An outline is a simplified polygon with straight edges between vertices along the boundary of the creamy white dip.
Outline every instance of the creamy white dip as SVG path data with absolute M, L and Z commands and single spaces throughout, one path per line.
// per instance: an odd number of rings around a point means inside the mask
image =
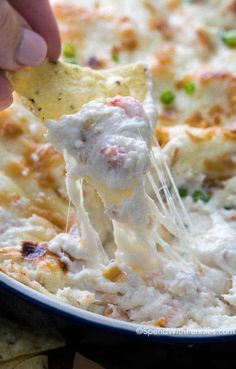
M 152 200 L 146 189 L 147 174 L 150 180 L 150 156 L 155 155 L 158 164 L 160 160 L 161 151 L 151 152 L 151 142 L 153 122 L 155 115 L 150 96 L 143 105 L 132 98 L 119 96 L 102 102 L 94 101 L 84 106 L 79 113 L 62 117 L 58 122 L 48 121 L 48 138 L 64 156 L 67 167 L 67 181 L 69 196 L 77 209 L 78 215 L 79 236 L 73 234 L 60 234 L 49 243 L 49 249 L 56 254 L 67 264 L 69 271 L 67 287 L 57 292 L 58 297 L 75 305 L 115 318 L 170 327 L 202 327 L 217 328 L 221 326 L 236 325 L 236 317 L 231 316 L 231 309 L 225 301 L 235 303 L 234 293 L 235 281 L 231 289 L 230 275 L 235 271 L 235 254 L 234 250 L 235 230 L 227 224 L 223 214 L 214 215 L 224 192 L 217 193 L 215 199 L 206 204 L 195 202 L 188 195 L 184 202 L 193 223 L 192 235 L 195 241 L 184 237 L 183 229 L 176 233 L 175 212 L 165 213 L 162 217 L 158 209 L 159 204 Z M 101 197 L 106 215 L 112 220 L 113 236 L 116 249 L 113 260 L 109 260 L 97 232 L 91 223 L 83 201 L 83 181 L 90 183 Z M 191 173 L 184 171 L 178 179 L 181 183 L 192 180 Z M 110 269 L 119 272 L 117 281 L 111 272 L 103 272 Z M 181 146 L 176 139 L 172 145 Z M 172 151 L 175 147 L 166 149 Z M 204 179 L 203 175 L 198 184 Z

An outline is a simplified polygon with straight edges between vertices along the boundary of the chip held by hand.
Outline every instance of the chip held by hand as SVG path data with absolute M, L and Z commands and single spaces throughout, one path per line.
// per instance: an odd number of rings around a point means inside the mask
M 8 72 L 7 76 L 19 96 L 22 103 L 26 107 L 42 120 L 53 119 L 58 119 L 63 115 L 72 114 L 79 111 L 82 106 L 92 100 L 97 99 L 101 100 L 118 95 L 125 96 L 132 96 L 140 101 L 144 101 L 147 91 L 146 66 L 142 63 L 131 64 L 112 69 L 102 70 L 95 70 L 75 65 L 58 62 L 49 62 L 47 59 L 43 64 L 36 68 L 28 67 L 12 72 Z

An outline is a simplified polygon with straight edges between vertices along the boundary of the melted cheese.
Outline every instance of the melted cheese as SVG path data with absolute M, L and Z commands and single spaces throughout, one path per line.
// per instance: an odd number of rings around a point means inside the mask
M 158 246 L 161 267 L 148 268 L 140 274 L 126 264 L 132 264 L 133 258 L 108 263 L 104 250 L 97 246 L 99 237 L 110 259 L 114 259 L 116 247 L 113 234 L 113 222 L 104 213 L 104 206 L 92 186 L 83 182 L 77 205 L 81 202 L 83 218 L 89 218 L 98 233 L 90 232 L 90 225 L 83 232 L 92 235 L 88 246 L 74 230 L 75 217 L 72 205 L 67 226 L 70 234 L 65 234 L 68 201 L 64 177 L 65 169 L 62 158 L 44 138 L 45 127 L 17 103 L 10 109 L 0 114 L 0 174 L 1 178 L 0 193 L 0 270 L 44 293 L 50 293 L 68 303 L 115 318 L 160 326 L 192 328 L 206 327 L 234 329 L 236 325 L 235 316 L 236 294 L 234 242 L 236 226 L 235 193 L 235 99 L 236 91 L 235 74 L 236 52 L 221 41 L 221 31 L 235 29 L 235 5 L 233 0 L 182 1 L 178 0 L 102 0 L 98 2 L 94 0 L 55 0 L 54 7 L 59 23 L 63 43 L 72 42 L 75 46 L 77 63 L 95 68 L 105 68 L 142 60 L 147 63 L 154 79 L 154 96 L 159 115 L 157 135 L 162 145 L 165 158 L 178 187 L 187 190 L 187 196 L 183 200 L 191 221 L 193 237 L 197 242 L 178 243 L 166 227 L 159 227 L 158 234 L 171 245 L 171 252 L 165 247 Z M 145 192 L 155 200 L 160 189 L 159 202 L 155 203 L 163 225 L 165 218 L 161 202 L 163 193 L 161 184 L 155 188 L 158 178 L 154 167 L 160 168 L 160 155 L 158 147 L 153 147 L 151 170 L 146 173 Z M 25 240 L 48 243 L 51 253 L 33 261 L 23 259 L 20 250 L 20 243 Z M 176 96 L 174 102 L 166 107 L 160 100 L 162 90 L 172 90 Z M 210 194 L 210 199 L 207 203 L 193 200 L 192 195 L 195 190 L 202 190 Z M 103 264 L 106 271 L 113 267 L 121 271 L 114 282 L 104 277 Z M 178 210 L 171 215 L 183 233 L 176 215 L 180 213 L 185 224 L 188 220 L 179 207 L 180 203 L 173 193 Z M 171 181 L 162 165 L 162 176 L 168 185 L 164 192 L 172 191 Z M 189 80 L 194 83 L 195 91 L 191 94 L 185 93 L 184 84 Z M 135 263 L 143 264 L 143 257 L 138 257 Z M 186 245 L 191 245 L 191 253 L 187 249 Z M 177 232 L 174 224 L 171 232 Z M 127 241 L 127 229 L 124 235 Z

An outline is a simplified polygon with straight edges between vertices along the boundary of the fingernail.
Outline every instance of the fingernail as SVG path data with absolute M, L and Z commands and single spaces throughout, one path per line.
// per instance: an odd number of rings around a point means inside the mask
M 22 32 L 22 35 L 21 40 L 16 53 L 15 56 L 15 60 L 18 64 L 28 66 L 36 66 L 42 63 L 46 56 L 47 52 L 47 47 L 46 43 L 41 36 L 36 33 L 30 29 L 24 28 Z
M 0 99 L 0 111 L 1 111 L 7 108 L 12 104 L 13 100 L 13 98 L 11 94 L 10 96 L 8 96 L 2 99 Z

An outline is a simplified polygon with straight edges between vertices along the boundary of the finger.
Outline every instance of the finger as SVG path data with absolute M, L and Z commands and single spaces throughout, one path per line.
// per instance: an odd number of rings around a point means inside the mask
M 43 37 L 46 42 L 48 47 L 48 51 L 47 56 L 53 60 L 57 60 L 60 54 L 61 48 L 60 37 L 58 28 L 56 20 L 54 16 L 48 0 L 26 0 L 22 1 L 16 0 L 9 0 L 10 4 L 23 16 L 30 25 L 33 30 Z
M 13 101 L 13 99 L 12 94 L 13 90 L 9 82 L 4 75 L 0 73 L 0 111 L 3 110 L 9 106 L 10 106 Z
M 9 4 L 6 0 L 1 0 L 0 25 L 0 69 L 13 70 L 18 68 L 23 65 L 35 66 L 41 63 L 45 58 L 47 51 L 47 46 L 42 37 L 30 29 L 30 27 L 27 23 Z

